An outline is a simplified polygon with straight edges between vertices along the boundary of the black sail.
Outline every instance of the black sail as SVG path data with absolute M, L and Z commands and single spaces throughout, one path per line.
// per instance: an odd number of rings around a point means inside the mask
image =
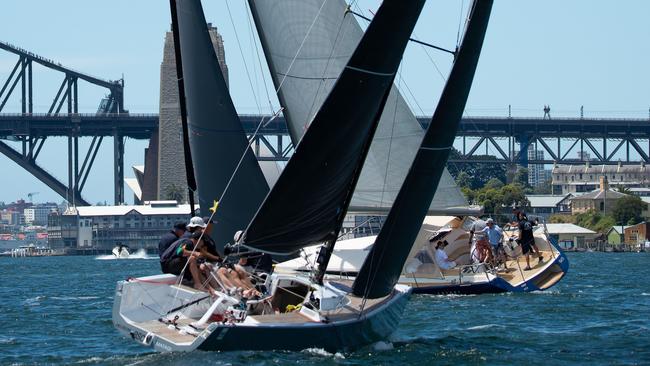
M 189 132 L 189 138 L 202 216 L 209 216 L 214 200 L 219 200 L 232 176 L 232 181 L 220 202 L 214 218 L 215 226 L 212 235 L 218 245 L 222 246 L 231 241 L 235 232 L 248 224 L 269 190 L 268 185 L 253 153 L 250 149 L 246 151 L 238 170 L 237 165 L 249 144 L 230 96 L 213 47 L 201 5 L 199 0 L 172 0 L 172 19 L 177 19 L 178 23 L 171 26 L 177 27 L 179 39 L 174 43 L 180 46 L 180 55 L 182 59 L 182 67 Z M 183 147 L 179 144 L 179 152 Z
M 315 116 L 283 172 L 245 232 L 243 244 L 269 252 L 290 253 L 313 243 L 335 240 L 338 233 L 376 127 L 409 37 L 420 13 L 424 0 L 413 1 L 387 0 L 382 4 L 358 46 L 320 109 Z
M 469 21 L 462 43 L 433 117 L 410 169 L 385 222 L 353 285 L 354 295 L 370 298 L 382 297 L 390 293 L 398 280 L 404 263 L 420 228 L 427 211 L 428 205 L 435 192 L 455 137 L 471 86 L 485 35 L 493 2 L 492 0 L 476 0 L 471 9 Z

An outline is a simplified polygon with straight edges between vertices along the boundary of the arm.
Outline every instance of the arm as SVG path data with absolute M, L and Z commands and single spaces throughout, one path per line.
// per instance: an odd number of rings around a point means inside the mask
M 205 258 L 209 261 L 214 262 L 218 262 L 222 261 L 222 258 L 208 252 L 207 248 L 201 246 L 200 251 L 201 256 Z

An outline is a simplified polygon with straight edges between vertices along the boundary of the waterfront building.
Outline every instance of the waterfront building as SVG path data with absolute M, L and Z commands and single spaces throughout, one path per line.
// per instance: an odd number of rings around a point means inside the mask
M 624 230 L 632 226 L 628 225 L 623 226 L 617 225 L 615 225 L 606 233 L 607 243 L 615 245 L 623 244 L 624 242 Z
M 582 213 L 590 210 L 594 210 L 602 214 L 606 214 L 612 210 L 617 200 L 628 195 L 618 192 L 609 188 L 606 177 L 601 177 L 600 182 L 600 187 L 594 191 L 570 198 L 571 206 L 571 213 L 574 214 Z
M 190 206 L 186 204 L 179 204 L 175 201 L 151 201 L 141 205 L 101 206 L 91 206 L 70 208 L 63 213 L 52 213 L 49 218 L 48 232 L 49 238 L 49 244 L 52 249 L 62 249 L 68 253 L 82 254 L 91 252 L 108 252 L 118 244 L 125 245 L 134 250 L 142 248 L 150 252 L 156 252 L 160 237 L 172 227 L 176 221 L 189 221 Z
M 638 224 L 629 226 L 624 228 L 624 242 L 627 244 L 636 245 L 642 247 L 646 241 L 650 241 L 650 231 L 649 227 L 650 223 L 646 222 L 643 222 Z
M 566 223 L 550 223 L 546 225 L 550 238 L 557 243 L 563 249 L 568 249 L 585 248 L 586 243 L 594 240 L 598 235 L 598 233 L 583 227 L 574 224 Z M 535 230 L 544 230 L 541 225 Z
M 584 166 L 570 165 L 554 165 L 552 172 L 552 179 L 553 191 L 557 193 L 561 192 L 562 194 L 588 192 L 592 191 L 599 187 L 600 178 L 605 177 L 611 186 L 624 186 L 628 188 L 650 188 L 650 170 L 646 169 L 645 163 L 629 165 L 623 165 L 620 161 L 618 165 L 592 165 L 588 161 Z
M 575 196 L 569 193 L 562 195 L 527 195 L 526 198 L 530 201 L 530 206 L 528 210 L 528 213 L 548 219 L 551 215 L 558 214 L 571 214 L 570 199 Z

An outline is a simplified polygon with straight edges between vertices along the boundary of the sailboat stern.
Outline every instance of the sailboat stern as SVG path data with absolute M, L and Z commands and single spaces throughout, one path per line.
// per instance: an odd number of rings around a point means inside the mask
M 388 338 L 396 329 L 411 293 L 410 286 L 397 285 L 392 293 L 383 299 L 365 300 L 346 293 L 345 300 L 347 304 L 343 306 L 339 303 L 336 310 L 329 312 L 310 310 L 306 312 L 304 307 L 298 311 L 255 316 L 248 316 L 244 322 L 237 324 L 221 324 L 216 327 L 208 338 L 198 347 L 202 350 L 214 351 L 249 350 L 282 350 L 297 351 L 313 348 L 323 349 L 329 352 L 350 351 Z
M 117 330 L 125 336 L 143 345 L 161 352 L 185 352 L 195 350 L 204 340 L 206 336 L 211 331 L 210 327 L 200 332 L 188 326 L 192 318 L 204 313 L 210 304 L 210 297 L 207 293 L 176 285 L 178 277 L 171 275 L 158 275 L 131 279 L 117 282 L 112 313 L 113 324 Z

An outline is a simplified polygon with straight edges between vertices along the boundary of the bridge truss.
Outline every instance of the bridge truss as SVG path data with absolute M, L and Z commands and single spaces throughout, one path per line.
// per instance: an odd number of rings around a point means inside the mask
M 21 102 L 21 115 L 14 122 L 20 124 L 17 132 L 3 135 L 21 143 L 22 148 L 17 150 L 0 140 L 0 152 L 25 169 L 71 203 L 79 205 L 89 205 L 81 194 L 99 149 L 103 141 L 104 135 L 92 135 L 92 141 L 81 165 L 79 158 L 79 127 L 78 109 L 79 103 L 78 82 L 82 80 L 96 86 L 108 89 L 108 94 L 100 103 L 96 115 L 121 114 L 128 113 L 124 108 L 123 96 L 124 80 L 107 81 L 67 68 L 60 64 L 23 49 L 4 42 L 0 42 L 0 49 L 17 55 L 18 59 L 12 70 L 0 89 L 0 113 L 14 92 L 19 93 Z M 68 139 L 68 183 L 64 184 L 40 166 L 36 160 L 48 136 L 59 135 L 64 132 Z M 33 97 L 34 79 L 33 66 L 34 62 L 46 68 L 63 74 L 63 79 L 46 113 L 41 116 L 35 115 Z M 124 202 L 123 183 L 124 179 L 123 162 L 124 136 L 116 128 L 111 135 L 114 142 L 114 159 L 115 199 L 116 204 Z M 70 122 L 67 127 L 55 134 L 49 134 L 29 126 L 32 122 L 38 124 L 38 117 L 55 118 L 64 114 Z M 63 105 L 67 107 L 62 113 Z M 20 88 L 16 88 L 20 82 Z

